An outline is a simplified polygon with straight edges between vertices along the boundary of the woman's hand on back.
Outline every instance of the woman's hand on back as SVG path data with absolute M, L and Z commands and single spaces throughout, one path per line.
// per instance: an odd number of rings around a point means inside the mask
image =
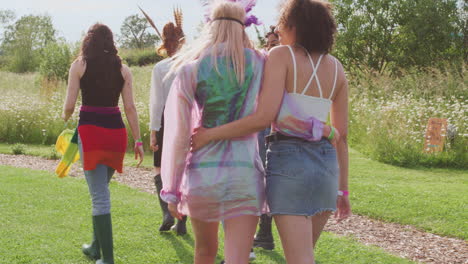
M 192 135 L 191 146 L 191 152 L 194 152 L 200 149 L 208 144 L 213 140 L 210 133 L 210 129 L 208 129 L 203 127 L 199 127 L 195 129 L 194 130 L 194 134 Z
M 334 128 L 335 129 L 333 138 L 328 140 L 330 141 L 330 142 L 336 149 L 337 147 L 337 145 L 340 140 L 340 133 L 338 129 Z M 328 125 L 325 125 L 323 129 L 323 137 L 328 139 L 331 133 L 332 129 L 332 127 Z

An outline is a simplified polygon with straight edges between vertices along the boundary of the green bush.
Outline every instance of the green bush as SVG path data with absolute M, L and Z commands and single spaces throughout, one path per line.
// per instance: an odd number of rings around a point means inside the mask
M 11 148 L 13 154 L 16 155 L 22 155 L 26 153 L 26 146 L 23 144 L 14 144 Z
M 163 57 L 157 54 L 155 50 L 156 49 L 130 49 L 128 50 L 122 50 L 120 51 L 120 55 L 125 63 L 130 66 L 138 66 L 153 65 L 163 59 Z
M 39 67 L 39 71 L 42 78 L 49 80 L 61 80 L 66 81 L 68 77 L 68 72 L 72 58 L 70 49 L 68 45 L 64 43 L 51 43 L 45 47 L 41 58 L 41 62 Z

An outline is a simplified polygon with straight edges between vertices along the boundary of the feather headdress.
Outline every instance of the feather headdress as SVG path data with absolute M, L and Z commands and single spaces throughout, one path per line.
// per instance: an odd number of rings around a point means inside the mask
M 179 8 L 181 7 L 176 7 L 178 8 L 174 8 L 174 19 L 177 27 L 181 29 L 183 28 L 183 14 L 181 9 Z
M 223 0 L 226 1 L 237 3 L 244 7 L 246 14 L 246 19 L 244 22 L 245 26 L 248 27 L 252 25 L 252 24 L 259 25 L 261 24 L 260 20 L 254 15 L 250 14 L 257 1 L 255 0 Z M 218 0 L 200 0 L 202 4 L 205 9 L 205 18 L 208 23 L 211 20 L 210 17 L 213 6 Z
M 156 32 L 161 39 L 162 39 L 162 37 L 159 30 L 158 29 L 151 18 L 149 16 L 139 5 L 138 7 L 141 11 L 147 20 L 150 24 L 156 31 Z
M 183 15 L 182 11 L 178 6 L 176 9 L 175 7 L 173 13 L 176 26 L 176 27 L 180 29 L 182 35 L 184 35 L 183 32 L 182 28 L 183 24 Z M 162 39 L 162 36 L 160 32 L 153 21 L 147 13 L 139 6 L 138 7 L 141 11 L 149 23 L 155 30 L 159 37 Z

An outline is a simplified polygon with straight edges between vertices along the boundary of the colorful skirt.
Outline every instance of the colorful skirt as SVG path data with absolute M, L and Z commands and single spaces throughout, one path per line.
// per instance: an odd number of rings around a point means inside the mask
M 121 113 L 118 107 L 104 107 L 82 106 L 81 108 L 78 129 L 79 136 L 83 147 L 83 158 L 82 156 L 84 170 L 94 170 L 97 164 L 102 164 L 110 167 L 122 174 L 123 164 L 127 143 L 127 132 L 123 122 Z

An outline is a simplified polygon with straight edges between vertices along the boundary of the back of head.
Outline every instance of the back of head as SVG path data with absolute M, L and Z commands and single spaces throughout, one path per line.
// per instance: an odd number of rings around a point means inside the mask
M 244 22 L 246 18 L 246 14 L 244 8 L 239 4 L 232 2 L 222 1 L 215 4 L 210 17 L 210 22 L 206 24 L 200 37 L 196 40 L 194 44 L 179 53 L 175 66 L 176 68 L 187 62 L 197 59 L 204 55 L 206 50 L 211 48 L 211 55 L 214 57 L 218 55 L 226 56 L 228 63 L 232 64 L 237 79 L 239 83 L 243 83 L 245 77 L 244 73 L 245 67 L 245 59 L 244 48 L 254 48 L 245 31 Z M 217 70 L 217 63 L 214 59 L 214 65 Z M 223 44 L 222 46 L 216 44 Z
M 81 49 L 81 56 L 85 61 L 94 60 L 111 61 L 115 61 L 120 62 L 121 60 L 117 54 L 118 52 L 114 42 L 113 35 L 112 31 L 104 24 L 97 23 L 91 26 L 84 38 Z
M 157 49 L 158 54 L 162 56 L 166 54 L 171 57 L 176 53 L 179 48 L 182 41 L 183 41 L 184 35 L 184 34 L 180 24 L 180 26 L 176 26 L 173 22 L 169 22 L 164 26 L 162 34 L 162 42 L 161 46 Z
M 85 78 L 96 83 L 100 83 L 120 89 L 123 83 L 123 78 L 121 72 L 122 63 L 115 45 L 112 32 L 106 25 L 97 23 L 91 26 L 83 40 L 80 55 L 86 63 L 86 72 L 82 79 Z
M 331 52 L 334 43 L 334 39 L 337 28 L 336 23 L 332 14 L 331 4 L 327 2 L 318 0 L 288 0 L 283 4 L 279 21 L 279 25 L 283 27 L 292 28 L 296 28 L 296 43 L 304 47 L 309 52 L 315 52 L 323 54 L 327 54 Z

